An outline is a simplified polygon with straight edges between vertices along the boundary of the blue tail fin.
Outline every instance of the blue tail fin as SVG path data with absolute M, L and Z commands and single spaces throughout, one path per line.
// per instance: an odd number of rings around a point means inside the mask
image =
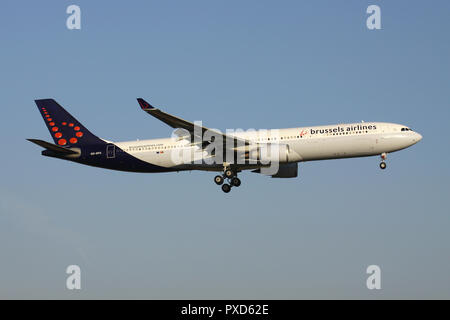
M 41 99 L 39 100 L 35 100 L 35 102 L 55 143 L 60 146 L 68 147 L 72 147 L 88 144 L 104 143 L 105 142 L 93 134 L 88 130 L 76 119 L 71 115 L 53 99 Z

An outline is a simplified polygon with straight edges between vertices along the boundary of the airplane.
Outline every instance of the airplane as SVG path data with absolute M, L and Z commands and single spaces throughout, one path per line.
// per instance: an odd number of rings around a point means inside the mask
M 386 169 L 387 154 L 407 148 L 419 142 L 423 136 L 404 125 L 382 122 L 368 122 L 254 131 L 225 133 L 179 118 L 154 107 L 142 98 L 137 99 L 142 110 L 175 129 L 171 138 L 115 142 L 109 141 L 98 137 L 92 133 L 53 99 L 40 99 L 35 102 L 55 143 L 34 139 L 26 139 L 44 148 L 42 155 L 96 167 L 131 172 L 168 172 L 194 170 L 214 171 L 222 173 L 214 176 L 214 181 L 226 193 L 230 192 L 232 187 L 238 187 L 242 184 L 237 174 L 246 170 L 278 178 L 293 178 L 298 176 L 298 162 L 332 159 L 377 156 L 381 156 L 380 169 Z

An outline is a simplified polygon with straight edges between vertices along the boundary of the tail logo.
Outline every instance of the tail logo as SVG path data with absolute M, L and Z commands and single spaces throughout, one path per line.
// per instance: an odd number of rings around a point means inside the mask
M 54 143 L 59 146 L 70 147 L 79 147 L 92 144 L 103 144 L 104 141 L 93 134 L 59 104 L 53 99 L 37 99 L 35 102 L 50 134 Z
M 47 119 L 48 124 L 51 128 L 51 131 L 55 133 L 54 134 L 55 138 L 58 139 L 58 143 L 61 147 L 67 144 L 67 140 L 63 138 L 63 134 L 59 130 L 55 123 L 45 108 L 42 108 L 42 113 L 43 111 L 46 121 Z M 82 132 L 80 127 L 75 125 L 74 123 L 68 123 L 65 121 L 60 124 L 63 126 L 67 126 L 73 128 L 76 137 L 72 137 L 68 140 L 70 144 L 74 144 L 78 143 L 78 139 L 76 138 L 80 138 L 83 137 L 83 132 Z

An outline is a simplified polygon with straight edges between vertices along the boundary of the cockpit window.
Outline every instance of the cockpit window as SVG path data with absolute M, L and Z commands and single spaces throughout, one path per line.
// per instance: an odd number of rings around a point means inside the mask
M 401 131 L 414 131 L 409 128 L 401 128 Z

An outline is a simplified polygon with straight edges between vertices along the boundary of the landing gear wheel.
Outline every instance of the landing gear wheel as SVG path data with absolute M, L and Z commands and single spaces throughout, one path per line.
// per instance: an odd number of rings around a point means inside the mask
M 229 193 L 231 190 L 231 186 L 228 184 L 223 184 L 222 187 L 222 191 L 226 193 Z
M 222 176 L 218 175 L 216 177 L 215 175 L 214 182 L 218 185 L 222 185 L 224 181 L 224 178 Z
M 230 169 L 226 169 L 224 173 L 227 178 L 232 178 L 234 176 L 234 172 Z
M 385 162 L 381 162 L 380 164 L 380 168 L 384 170 L 384 168 L 385 170 L 387 166 Z
M 241 184 L 241 180 L 239 178 L 235 177 L 234 176 L 231 180 L 231 185 L 237 187 L 239 187 Z

